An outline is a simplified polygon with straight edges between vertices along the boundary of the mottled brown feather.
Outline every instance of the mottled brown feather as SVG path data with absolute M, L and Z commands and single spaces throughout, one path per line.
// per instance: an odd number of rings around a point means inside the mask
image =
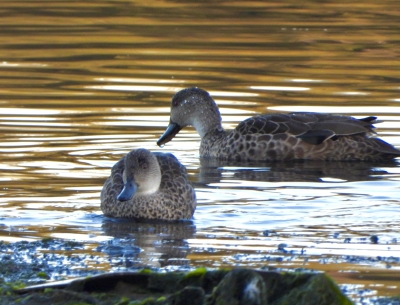
M 101 193 L 101 209 L 106 216 L 115 217 L 172 220 L 191 219 L 196 207 L 196 197 L 195 192 L 188 178 L 186 168 L 171 154 L 157 153 L 153 153 L 161 170 L 161 180 L 159 188 L 155 193 L 139 196 L 134 195 L 129 201 L 118 201 L 117 197 L 123 189 L 123 172 L 126 166 L 130 166 L 130 164 L 126 164 L 127 157 L 125 156 L 113 166 L 110 177 L 106 180 Z M 148 179 L 154 179 L 150 175 Z
M 178 131 L 186 126 L 193 125 L 201 136 L 200 156 L 230 160 L 261 160 L 270 161 L 300 159 L 335 161 L 361 160 L 366 161 L 385 161 L 400 156 L 400 151 L 382 140 L 375 138 L 374 124 L 379 122 L 374 116 L 358 119 L 349 116 L 320 113 L 299 112 L 284 114 L 267 114 L 254 116 L 243 121 L 233 130 L 225 131 L 222 127 L 219 109 L 212 97 L 206 91 L 199 88 L 189 88 L 180 91 L 172 98 L 170 127 L 174 127 L 174 135 L 166 131 L 157 144 L 162 145 L 170 141 Z

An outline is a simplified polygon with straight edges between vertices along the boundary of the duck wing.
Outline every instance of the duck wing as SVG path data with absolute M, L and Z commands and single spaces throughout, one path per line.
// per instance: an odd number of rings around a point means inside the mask
M 336 140 L 340 136 L 365 135 L 370 135 L 374 133 L 372 123 L 380 123 L 372 116 L 360 119 L 356 119 L 349 116 L 320 113 L 296 112 L 287 114 L 266 114 L 252 117 L 245 120 L 236 127 L 236 131 L 242 134 L 275 134 L 286 133 L 301 139 L 307 143 L 316 145 L 320 144 L 328 139 Z
M 106 180 L 102 189 L 101 194 L 101 206 L 105 208 L 108 206 L 109 208 L 113 208 L 117 201 L 117 197 L 123 189 L 124 185 L 122 177 L 125 164 L 125 156 L 115 164 L 112 169 L 110 177 Z
M 162 174 L 162 179 L 160 185 L 160 192 L 162 192 L 164 197 L 163 205 L 171 210 L 169 216 L 170 214 L 171 219 L 188 219 L 192 217 L 196 207 L 196 194 L 188 176 L 187 171 L 185 166 L 181 164 L 175 156 L 169 153 L 165 153 L 155 152 L 154 154 L 158 161 Z

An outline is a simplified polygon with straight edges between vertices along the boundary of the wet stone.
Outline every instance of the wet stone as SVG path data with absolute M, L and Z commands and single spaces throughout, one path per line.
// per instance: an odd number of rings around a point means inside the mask
M 326 274 L 305 272 L 277 272 L 273 270 L 256 270 L 240 268 L 212 270 L 201 268 L 188 272 L 160 272 L 156 270 L 142 269 L 138 266 L 123 272 L 103 273 L 83 264 L 86 259 L 96 259 L 96 257 L 62 255 L 55 253 L 48 253 L 40 258 L 36 249 L 52 248 L 62 250 L 66 248 L 82 249 L 83 243 L 70 244 L 57 240 L 48 240 L 28 243 L 24 242 L 11 244 L 0 243 L 0 266 L 1 270 L 0 293 L 0 304 L 61 305 L 67 300 L 72 304 L 103 304 L 184 305 L 222 305 L 226 304 L 273 305 L 293 304 L 302 305 L 314 304 L 323 305 L 351 305 L 351 301 Z M 104 243 L 102 247 L 116 246 L 119 253 L 128 246 L 121 241 L 114 244 Z M 84 276 L 78 279 L 56 282 L 50 282 L 67 276 L 72 277 Z M 69 263 L 76 259 L 74 266 L 80 265 L 82 269 L 77 273 L 71 269 Z M 377 260 L 389 263 L 396 258 L 377 258 Z M 125 254 L 121 253 L 121 259 L 126 260 Z
M 103 304 L 118 304 L 169 305 L 263 305 L 269 304 L 276 305 L 290 304 L 307 305 L 311 304 L 328 305 L 351 305 L 352 303 L 340 290 L 336 284 L 325 274 L 297 273 L 281 273 L 270 271 L 262 271 L 247 269 L 232 269 L 208 270 L 203 267 L 187 273 L 181 272 L 160 273 L 151 271 L 111 273 L 75 280 L 68 283 L 56 283 L 32 286 L 18 290 L 15 294 L 19 296 L 30 297 L 35 294 L 43 295 L 51 290 L 52 298 L 63 293 L 74 297 L 74 300 L 90 300 L 95 305 L 101 299 Z M 18 304 L 9 298 L 7 304 Z M 31 305 L 44 305 L 39 302 L 30 302 Z M 53 304 L 62 304 L 53 300 Z
M 216 289 L 207 303 L 207 305 L 267 305 L 267 295 L 265 283 L 260 275 L 253 270 L 245 269 L 234 269 L 226 275 Z

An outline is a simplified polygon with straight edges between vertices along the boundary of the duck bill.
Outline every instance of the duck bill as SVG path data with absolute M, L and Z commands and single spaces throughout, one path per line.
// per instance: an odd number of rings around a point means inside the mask
M 173 139 L 178 132 L 182 129 L 181 126 L 176 123 L 172 123 L 171 121 L 165 132 L 160 138 L 157 142 L 157 146 L 161 146 L 167 143 Z
M 137 190 L 137 184 L 133 181 L 127 181 L 124 185 L 124 187 L 120 194 L 117 196 L 117 200 L 122 201 L 127 201 L 131 199 L 133 197 Z

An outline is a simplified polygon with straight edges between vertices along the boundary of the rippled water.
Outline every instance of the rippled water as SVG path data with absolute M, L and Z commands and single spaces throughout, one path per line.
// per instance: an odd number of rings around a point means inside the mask
M 399 294 L 400 262 L 399 161 L 387 164 L 299 162 L 270 164 L 200 161 L 198 155 L 199 137 L 192 127 L 185 129 L 161 150 L 155 143 L 168 124 L 170 99 L 175 92 L 185 87 L 199 86 L 211 92 L 221 109 L 224 127 L 232 128 L 240 121 L 256 113 L 282 111 L 318 111 L 349 114 L 357 117 L 376 115 L 385 122 L 377 125 L 377 131 L 383 139 L 400 148 L 400 43 L 399 4 L 395 1 L 330 2 L 310 1 L 303 2 L 225 1 L 111 1 L 21 1 L 0 3 L 0 166 L 2 170 L 0 195 L 0 232 L 2 240 L 38 239 L 46 236 L 87 241 L 87 254 L 102 249 L 105 258 L 113 254 L 98 244 L 123 245 L 130 251 L 137 251 L 137 264 L 174 268 L 178 266 L 231 266 L 295 268 L 300 267 L 327 271 L 352 294 L 353 289 L 367 297 Z M 175 224 L 115 221 L 103 217 L 99 207 L 99 193 L 112 165 L 128 151 L 139 147 L 173 153 L 186 165 L 197 192 L 198 206 L 193 221 Z M 113 264 L 104 263 L 96 267 L 106 270 L 117 270 Z

